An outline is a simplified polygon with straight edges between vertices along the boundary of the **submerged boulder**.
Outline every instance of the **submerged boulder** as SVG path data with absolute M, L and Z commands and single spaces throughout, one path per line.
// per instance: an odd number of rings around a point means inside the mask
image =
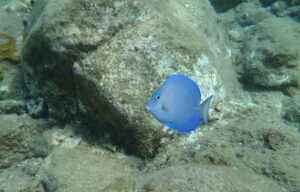
M 130 162 L 133 164 L 136 163 L 133 159 L 117 154 L 112 155 L 112 154 L 104 150 L 83 148 L 74 148 L 65 146 L 61 146 L 57 148 L 45 159 L 45 163 L 42 165 L 37 174 L 37 180 L 42 180 L 49 191 L 102 191 L 103 188 L 113 182 L 120 177 L 127 175 L 135 174 L 135 169 L 129 166 Z
M 216 166 L 196 164 L 190 164 L 186 165 L 172 166 L 167 168 L 145 174 L 134 175 L 124 178 L 119 179 L 118 181 L 104 188 L 103 191 L 107 192 L 124 191 L 151 191 L 155 192 L 162 191 L 239 191 L 260 192 L 283 191 L 281 187 L 273 181 L 262 176 L 259 176 L 245 169 L 238 170 L 235 168 L 220 166 Z
M 299 66 L 300 57 L 298 53 L 300 51 L 299 47 L 300 39 L 299 33 L 295 32 L 300 25 L 296 22 L 289 18 L 280 18 L 272 17 L 250 27 L 245 31 L 246 35 L 244 42 L 244 47 L 242 51 L 242 56 L 240 61 L 243 65 L 243 79 L 252 84 L 267 87 L 279 88 L 282 86 L 291 86 L 295 85 L 300 81 Z
M 151 95 L 169 75 L 176 73 L 183 74 L 195 80 L 201 89 L 203 99 L 213 94 L 211 113 L 214 106 L 218 106 L 219 113 L 212 117 L 221 117 L 228 91 L 233 98 L 238 86 L 231 65 L 230 51 L 226 46 L 226 37 L 217 22 L 215 13 L 208 1 L 187 0 L 183 1 L 142 1 L 74 0 L 61 1 L 57 0 L 42 0 L 36 2 L 33 9 L 31 18 L 27 21 L 26 37 L 22 53 L 22 63 L 26 84 L 32 95 L 44 98 L 47 102 L 50 116 L 66 119 L 78 114 L 84 114 L 92 123 L 96 134 L 108 136 L 117 144 L 142 157 L 150 157 L 154 155 L 161 144 L 161 139 L 168 136 L 162 125 L 153 118 L 143 107 Z
M 298 22 L 289 17 L 277 17 L 269 10 L 263 10 L 260 6 L 253 2 L 243 3 L 234 9 L 224 14 L 225 21 L 224 25 L 227 27 L 229 36 L 232 42 L 235 52 L 234 54 L 236 70 L 240 75 L 240 81 L 249 87 L 256 87 L 271 89 L 276 89 L 284 91 L 290 87 L 296 87 L 300 81 L 299 65 L 300 57 L 299 53 L 300 49 L 298 45 L 300 44 L 299 28 L 300 26 Z

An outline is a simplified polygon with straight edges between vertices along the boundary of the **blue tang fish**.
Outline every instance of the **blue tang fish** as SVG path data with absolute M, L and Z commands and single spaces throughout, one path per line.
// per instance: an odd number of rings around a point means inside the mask
M 176 130 L 181 133 L 187 134 L 192 131 L 196 130 L 203 120 L 206 125 L 208 122 L 208 108 L 213 95 L 207 98 L 203 103 L 199 105 L 201 99 L 201 95 L 200 90 L 197 84 L 191 79 L 183 75 L 176 74 L 167 78 L 161 87 L 155 91 L 150 100 L 145 107 L 156 119 L 169 127 Z

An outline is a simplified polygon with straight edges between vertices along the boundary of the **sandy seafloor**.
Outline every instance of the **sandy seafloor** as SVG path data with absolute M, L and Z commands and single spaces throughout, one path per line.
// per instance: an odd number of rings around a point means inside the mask
M 15 41 L 15 50 L 4 48 L 9 39 L 0 38 L 0 192 L 49 191 L 173 191 L 281 191 L 300 192 L 300 22 L 300 1 L 212 1 L 215 11 L 206 17 L 215 17 L 211 26 L 217 25 L 221 32 L 220 38 L 227 51 L 226 63 L 231 66 L 216 74 L 225 74 L 216 86 L 211 88 L 208 80 L 203 90 L 218 94 L 210 110 L 209 124 L 200 126 L 196 131 L 188 135 L 182 135 L 159 124 L 153 117 L 149 116 L 165 134 L 153 146 L 156 150 L 149 156 L 140 156 L 140 151 L 147 150 L 147 146 L 132 148 L 138 151 L 127 150 L 124 142 L 116 142 L 108 136 L 117 132 L 102 132 L 94 134 L 91 121 L 88 125 L 81 114 L 71 119 L 68 113 L 75 115 L 72 109 L 54 102 L 53 113 L 51 106 L 51 94 L 47 94 L 47 99 L 36 89 L 45 90 L 45 94 L 57 91 L 43 89 L 45 80 L 40 76 L 36 78 L 29 75 L 30 70 L 41 69 L 29 63 L 28 54 L 35 58 L 49 57 L 36 50 L 29 53 L 25 50 L 34 31 L 40 30 L 31 26 L 35 16 L 37 21 L 39 15 L 36 6 L 39 2 L 48 2 L 41 0 L 0 0 L 0 34 L 10 35 Z M 112 34 L 119 37 L 115 44 L 123 45 L 127 37 L 115 32 L 105 34 L 104 40 L 96 39 L 101 43 L 89 47 L 90 41 L 86 45 L 87 51 L 81 55 L 97 58 L 90 53 L 107 42 Z M 179 0 L 175 1 L 163 1 L 180 15 L 185 13 L 181 6 L 188 10 L 197 0 Z M 94 7 L 109 6 L 106 0 L 73 0 L 74 4 Z M 60 19 L 60 14 L 53 9 L 43 15 L 45 22 L 55 22 Z M 66 53 L 67 46 L 61 46 L 61 39 L 57 38 L 50 49 L 54 52 Z M 171 71 L 162 67 L 156 87 L 151 87 L 152 92 L 159 86 Z M 119 1 L 113 3 L 115 10 L 123 10 L 117 7 L 124 4 L 134 7 L 139 1 Z M 141 43 L 135 45 L 131 52 L 149 52 Z M 45 29 L 45 39 L 55 36 L 61 37 L 61 31 L 57 30 L 49 35 Z M 159 1 L 153 1 L 153 9 L 162 11 Z M 57 105 L 71 110 L 57 114 Z M 156 67 L 165 66 L 171 59 L 155 63 Z M 195 49 L 186 49 L 186 55 L 197 55 Z M 42 68 L 50 73 L 52 69 L 41 61 Z M 63 6 L 55 0 L 49 0 L 49 5 Z M 170 49 L 184 50 L 181 46 L 168 45 Z M 115 46 L 106 53 L 114 58 Z M 157 17 L 149 18 L 140 21 L 156 22 Z M 187 63 L 194 63 L 196 59 L 186 56 Z M 21 61 L 13 61 L 11 55 L 19 56 Z M 69 10 L 71 5 L 67 3 L 67 8 L 56 7 L 60 10 Z M 87 27 L 83 36 L 92 36 Z M 217 88 L 227 90 L 226 97 L 220 96 L 223 92 Z M 176 31 L 176 27 L 189 26 L 173 24 L 171 28 Z M 123 30 L 130 20 L 118 26 Z M 92 20 L 87 20 L 88 26 L 93 28 Z M 160 25 L 155 25 L 159 32 L 155 33 L 160 35 Z M 121 83 L 115 76 L 116 81 L 111 86 Z M 135 133 L 124 130 L 123 135 Z M 223 52 L 212 47 L 212 52 Z M 171 14 L 170 19 L 173 13 L 167 11 L 161 15 Z M 112 104 L 116 93 L 112 92 Z M 216 34 L 207 34 L 208 39 Z M 204 66 L 201 70 L 212 69 Z M 143 145 L 138 141 L 133 145 Z M 61 22 L 74 22 L 62 19 Z M 138 102 L 144 104 L 147 99 Z M 179 72 L 183 69 L 174 67 Z M 140 38 L 138 30 L 136 39 Z M 100 28 L 97 33 L 101 34 Z

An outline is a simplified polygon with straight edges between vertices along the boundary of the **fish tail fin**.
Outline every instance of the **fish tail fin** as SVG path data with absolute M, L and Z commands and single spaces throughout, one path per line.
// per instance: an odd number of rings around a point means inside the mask
M 213 95 L 212 95 L 209 97 L 202 103 L 197 107 L 197 110 L 199 114 L 201 119 L 203 120 L 205 124 L 208 124 L 208 109 L 210 104 L 211 98 L 212 100 Z

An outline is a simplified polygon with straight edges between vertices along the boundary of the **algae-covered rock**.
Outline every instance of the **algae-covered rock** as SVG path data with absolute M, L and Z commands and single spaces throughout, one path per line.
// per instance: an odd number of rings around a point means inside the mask
M 215 166 L 204 164 L 189 164 L 185 165 L 173 166 L 163 169 L 145 174 L 135 175 L 125 178 L 123 178 L 112 184 L 106 187 L 103 191 L 107 192 L 116 191 L 151 191 L 155 192 L 166 191 L 191 191 L 189 192 L 198 191 L 238 191 L 261 192 L 283 191 L 280 186 L 271 180 L 262 176 L 259 176 L 246 170 L 241 169 L 237 169 L 233 167 Z
M 104 150 L 98 149 L 89 149 L 85 147 L 74 148 L 62 146 L 57 148 L 45 159 L 45 163 L 40 168 L 37 178 L 43 181 L 49 191 L 71 191 L 75 192 L 86 191 L 102 191 L 103 188 L 121 177 L 135 173 L 135 169 L 129 165 L 133 165 L 136 163 L 133 159 L 126 157 L 121 154 L 112 154 Z
M 243 66 L 243 79 L 249 83 L 260 86 L 280 88 L 283 86 L 295 86 L 300 80 L 299 62 L 300 60 L 299 52 L 300 36 L 297 31 L 300 26 L 298 23 L 288 18 L 276 18 L 272 17 L 263 21 L 247 30 L 246 35 L 247 37 L 244 41 L 244 48 L 242 52 L 242 55 L 239 61 Z M 252 36 L 255 32 L 256 36 Z
M 297 192 L 300 188 L 299 181 L 300 175 L 299 171 L 300 166 L 299 162 L 300 154 L 300 142 L 299 133 L 296 128 L 283 122 L 279 115 L 276 115 L 272 112 L 260 108 L 261 106 L 257 105 L 240 111 L 232 117 L 219 121 L 216 125 L 211 125 L 209 130 L 205 129 L 201 129 L 196 133 L 174 139 L 170 144 L 163 148 L 153 161 L 149 163 L 145 169 L 146 172 L 157 170 L 161 170 L 169 167 L 178 165 L 196 163 L 203 167 L 206 164 L 221 167 L 236 167 L 237 170 L 247 170 L 250 175 L 254 172 L 258 175 L 263 175 L 276 182 L 288 191 L 292 191 Z
M 25 161 L 24 161 L 7 169 L 2 169 L 0 173 L 0 191 L 21 192 L 19 191 L 26 192 L 34 191 L 39 192 L 46 192 L 46 190 L 42 182 L 43 181 L 35 180 L 35 176 L 39 169 L 39 168 L 43 162 L 44 161 L 40 158 L 32 158 Z
M 210 0 L 211 4 L 213 5 L 217 12 L 225 12 L 232 8 L 233 8 L 244 2 L 254 2 L 257 4 L 261 4 L 264 6 L 270 6 L 276 4 L 284 4 L 287 6 L 295 6 L 300 4 L 300 1 L 298 0 L 260 0 L 230 0 L 232 1 L 224 0 Z
M 25 12 L 29 10 L 27 9 L 30 9 L 32 2 L 32 0 L 12 0 L 8 1 L 6 5 L 4 7 L 6 11 L 11 12 Z
M 35 148 L 40 143 L 36 143 L 36 138 L 39 137 L 41 132 L 48 127 L 47 121 L 41 120 L 32 120 L 28 115 L 20 116 L 16 114 L 1 114 L 0 117 L 0 160 L 3 162 L 1 163 L 8 164 L 12 163 L 16 161 L 21 161 L 25 159 L 25 158 L 29 158 L 35 156 L 40 156 L 40 154 L 36 152 Z
M 5 79 L 4 77 L 2 81 L 0 81 L 0 100 L 13 100 L 17 101 L 22 99 L 23 97 L 24 99 L 24 83 L 21 70 L 19 66 L 16 66 L 6 61 L 2 63 L 6 64 L 3 67 L 5 71 Z
M 277 2 L 282 2 L 290 6 L 293 6 L 300 5 L 300 1 L 298 0 L 282 0 L 284 1 L 276 0 L 260 0 L 261 3 L 265 6 L 269 6 Z
M 183 1 L 118 1 L 92 1 L 78 0 L 72 1 L 42 0 L 36 2 L 32 10 L 32 17 L 28 21 L 27 35 L 22 52 L 24 75 L 27 86 L 33 95 L 45 97 L 49 105 L 50 116 L 63 117 L 69 117 L 77 113 L 85 114 L 93 123 L 95 132 L 100 135 L 107 134 L 118 144 L 126 148 L 131 152 L 143 157 L 153 156 L 159 147 L 161 139 L 167 136 L 163 130 L 164 126 L 155 120 L 143 107 L 151 95 L 170 74 L 180 73 L 190 77 L 198 83 L 202 92 L 203 99 L 214 94 L 211 110 L 216 103 L 222 111 L 226 102 L 227 92 L 231 92 L 231 99 L 235 96 L 239 86 L 235 79 L 235 75 L 231 69 L 230 50 L 225 46 L 226 38 L 216 20 L 216 15 L 208 1 L 187 0 Z M 217 116 L 223 116 L 221 111 Z
M 284 91 L 289 87 L 296 87 L 300 79 L 299 63 L 300 59 L 299 53 L 300 49 L 298 45 L 300 44 L 299 23 L 289 17 L 277 17 L 272 14 L 271 11 L 260 9 L 258 5 L 254 3 L 243 3 L 236 8 L 236 9 L 224 14 L 227 28 L 230 39 L 233 40 L 233 45 L 238 48 L 234 54 L 236 56 L 234 64 L 235 63 L 237 71 L 240 75 L 241 82 L 249 87 L 278 89 Z
M 4 101 L 0 101 L 0 113 L 11 114 L 11 113 L 15 113 L 20 115 L 26 113 L 25 106 L 25 102 L 17 100 L 2 100 Z
M 285 103 L 284 105 L 285 113 L 284 115 L 285 119 L 286 119 L 293 122 L 300 123 L 300 94 L 299 92 L 295 92 L 298 94 L 296 95 Z

